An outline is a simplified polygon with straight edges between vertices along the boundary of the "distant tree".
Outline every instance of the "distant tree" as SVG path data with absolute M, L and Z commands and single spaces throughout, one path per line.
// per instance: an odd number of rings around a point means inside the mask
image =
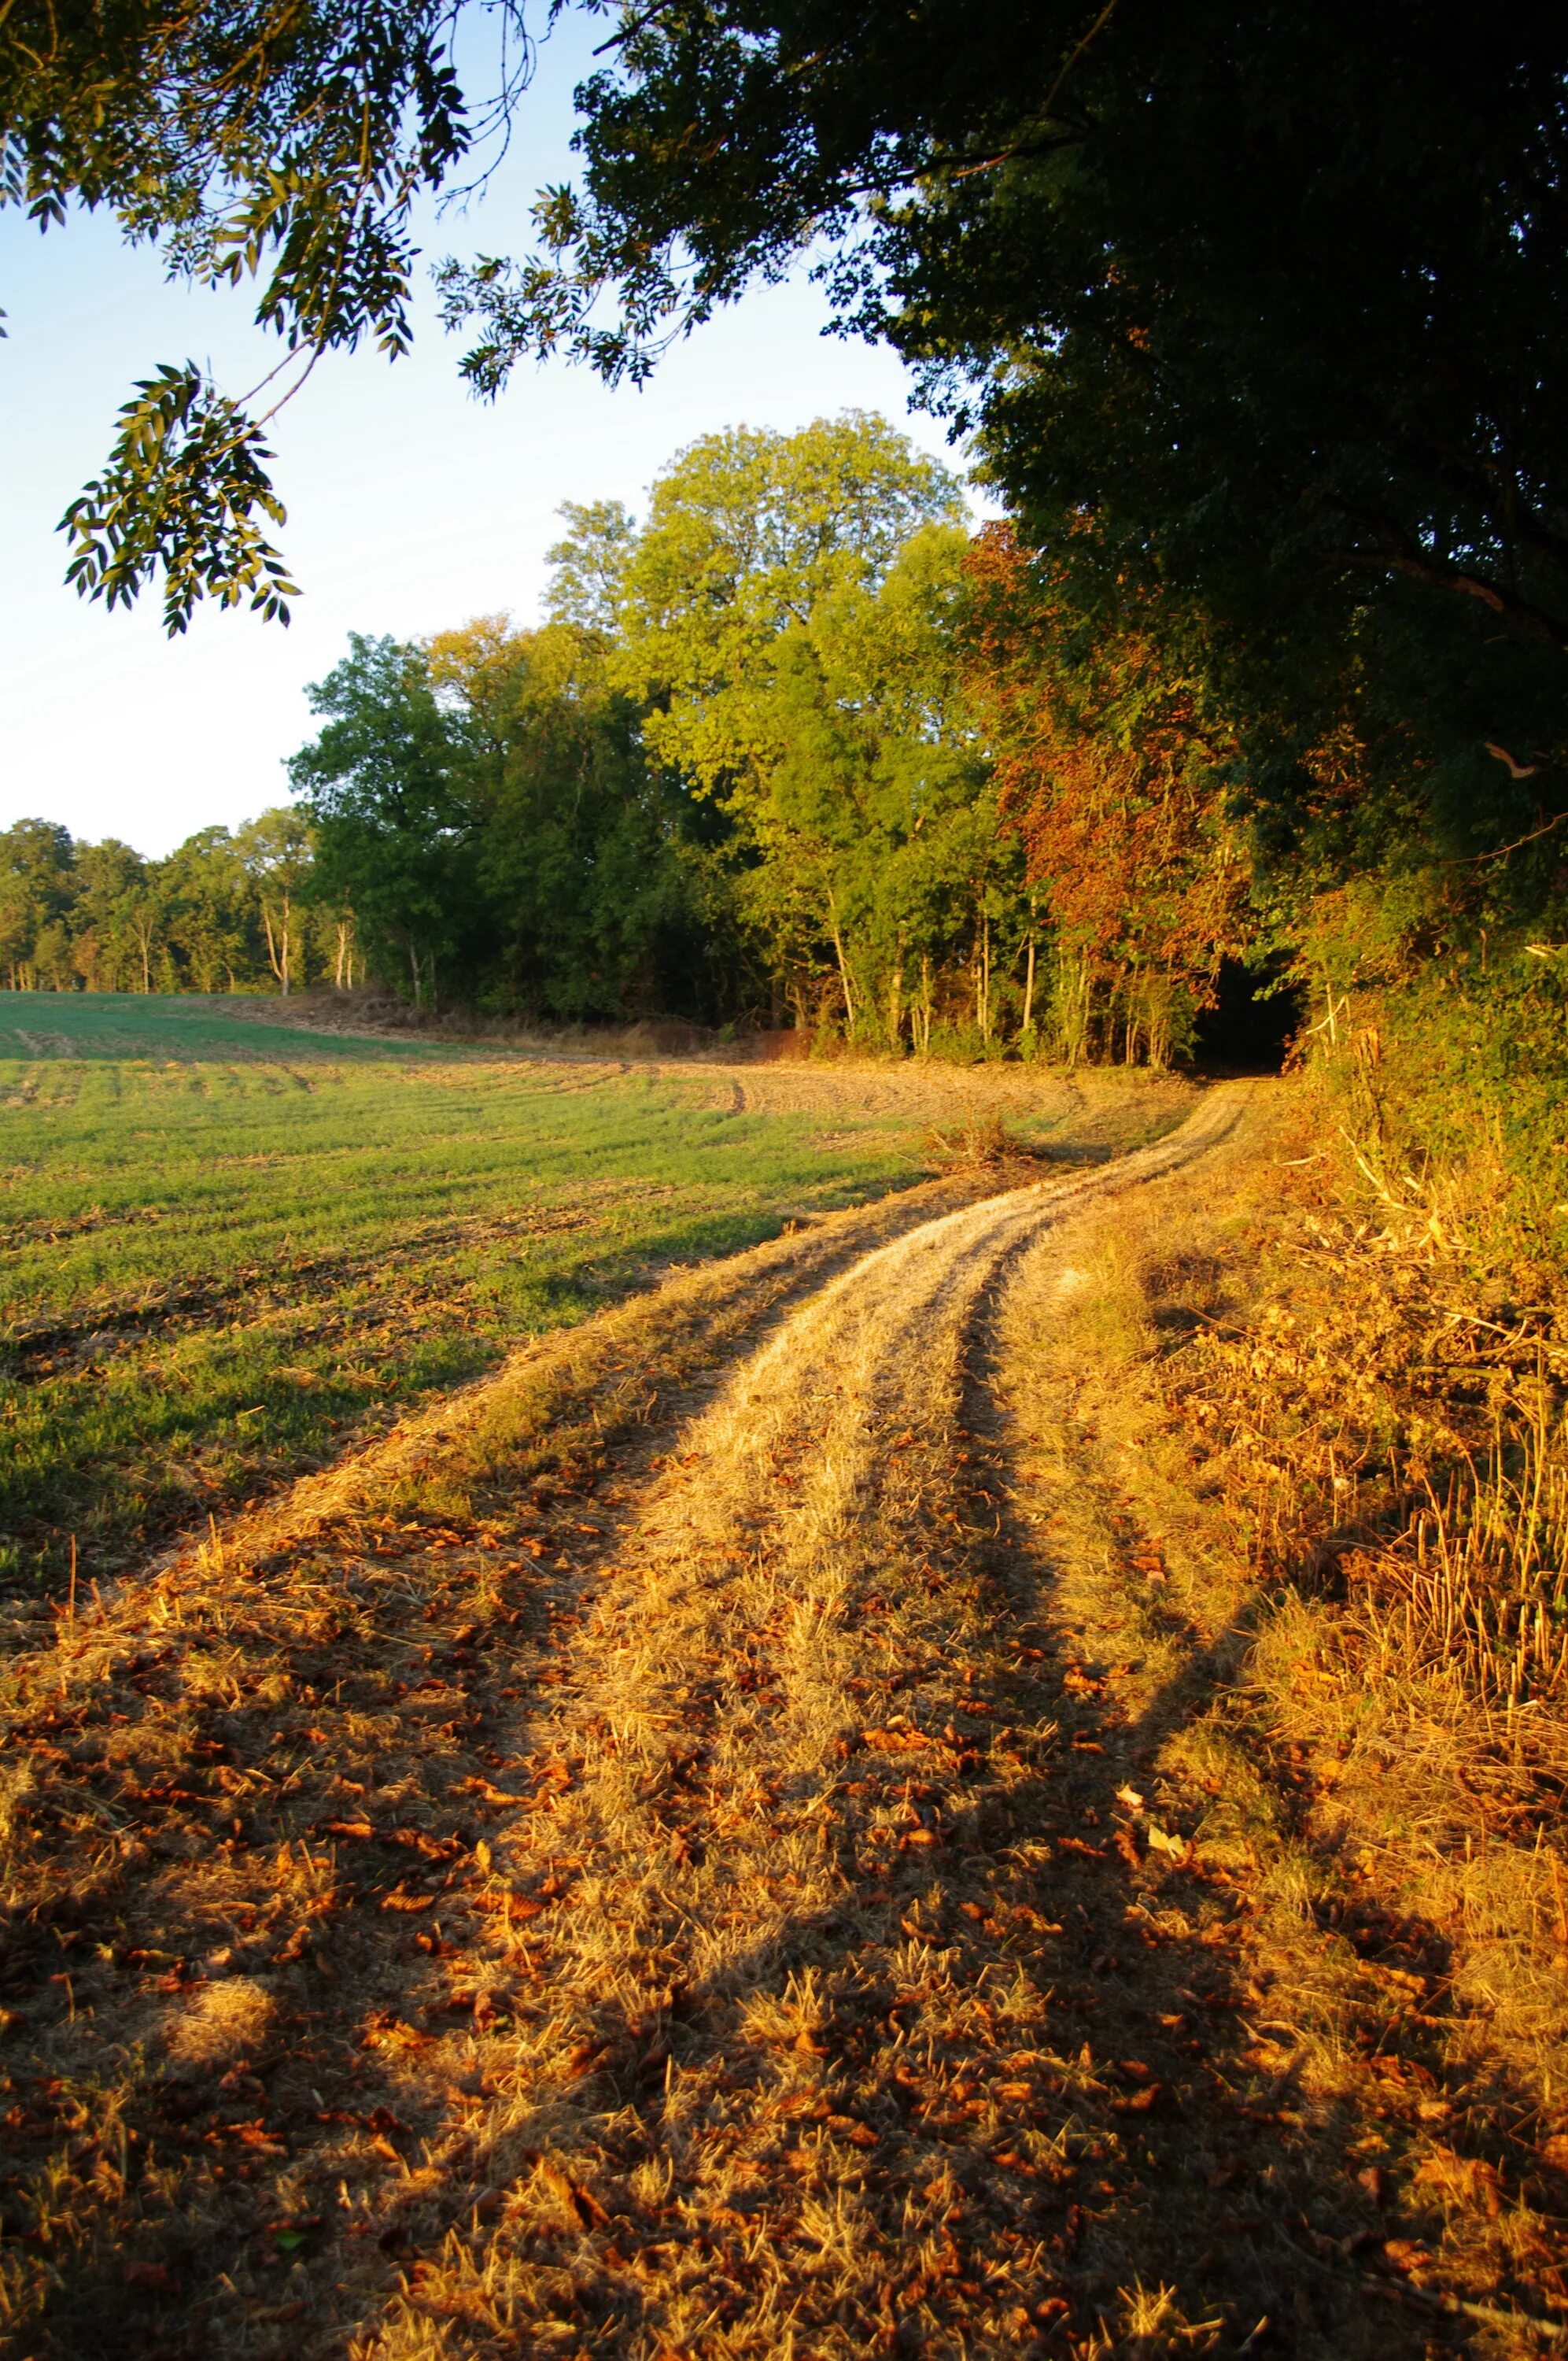
M 1018 868 L 1016 847 L 999 840 L 989 769 L 959 672 L 955 624 L 965 598 L 967 535 L 957 525 L 929 525 L 913 535 L 874 588 L 852 579 L 826 594 L 784 634 L 753 690 L 761 718 L 751 763 L 720 797 L 746 861 L 738 879 L 742 908 L 764 934 L 803 1020 L 813 979 L 827 966 L 836 980 L 845 1030 L 870 1043 L 929 1049 L 934 1024 L 949 1019 L 970 1025 L 981 1047 L 994 1033 L 993 922 L 1006 934 L 1005 878 Z M 954 963 L 970 970 L 973 997 L 966 1010 L 942 1005 Z
M 1058 1049 L 1071 1060 L 1091 1047 L 1097 1031 L 1110 1053 L 1162 1064 L 1184 1043 L 1195 1013 L 1210 1003 L 1223 958 L 1245 948 L 1251 870 L 1246 838 L 1233 815 L 1238 762 L 1236 740 L 1201 673 L 1176 668 L 1162 649 L 1150 596 L 1131 591 L 1117 628 L 1102 613 L 1091 630 L 1053 563 L 1032 559 L 1010 530 L 992 526 L 979 537 L 968 562 L 974 594 L 968 619 L 970 690 L 994 750 L 1002 814 L 1025 847 L 1028 876 L 1054 927 L 1055 975 L 1050 1011 Z
M 40 964 L 52 979 L 60 967 L 59 948 L 67 939 L 64 925 L 77 889 L 72 840 L 65 827 L 39 819 L 22 819 L 0 834 L 0 960 L 12 989 L 36 988 Z
M 80 889 L 75 910 L 74 962 L 89 990 L 152 990 L 153 955 L 158 943 L 159 912 L 155 883 L 147 862 L 129 846 L 113 838 L 79 848 L 76 865 Z
M 635 520 L 619 500 L 587 503 L 564 502 L 557 512 L 566 526 L 565 534 L 546 552 L 553 572 L 544 598 L 548 618 L 596 634 L 608 642 L 615 632 L 620 598 L 635 541 Z
M 704 970 L 718 947 L 696 916 L 704 895 L 698 848 L 704 829 L 675 775 L 650 764 L 641 743 L 638 707 L 609 684 L 603 626 L 558 620 L 534 631 L 511 632 L 501 618 L 487 618 L 426 643 L 431 681 L 459 719 L 467 756 L 478 873 L 497 935 L 493 990 L 541 1013 L 579 1018 L 698 1007 L 709 985 Z M 581 605 L 577 588 L 552 605 Z
M 258 882 L 247 868 L 240 840 L 222 826 L 212 826 L 191 836 L 159 865 L 159 880 L 167 915 L 166 921 L 181 978 L 203 993 L 236 989 L 253 979 L 264 958 L 258 939 L 260 906 Z
M 351 635 L 349 656 L 308 692 L 313 710 L 325 719 L 318 737 L 291 760 L 290 777 L 315 836 L 318 888 L 324 897 L 353 911 L 367 945 L 386 973 L 407 972 L 416 1003 L 434 1000 L 439 972 L 470 977 L 481 956 L 487 916 L 477 880 L 472 739 L 466 718 L 439 702 L 425 652 L 390 639 Z
M 288 996 L 299 980 L 303 912 L 313 877 L 313 846 L 308 818 L 297 809 L 280 806 L 268 810 L 236 832 L 233 848 L 256 896 L 269 968 L 283 996 Z

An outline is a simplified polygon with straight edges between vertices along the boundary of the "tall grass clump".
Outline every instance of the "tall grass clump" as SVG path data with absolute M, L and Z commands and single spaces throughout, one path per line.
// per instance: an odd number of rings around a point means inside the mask
M 1306 1060 L 1318 1144 L 1290 1173 L 1300 1221 L 1244 1330 L 1212 1334 L 1197 1348 L 1196 1392 L 1212 1387 L 1210 1418 L 1231 1430 L 1233 1455 L 1252 1495 L 1254 1544 L 1262 1574 L 1326 1583 L 1387 1675 L 1419 1676 L 1455 1709 L 1510 1717 L 1568 1690 L 1568 1209 L 1563 1144 L 1568 1108 L 1568 954 L 1517 928 L 1511 936 L 1435 948 L 1429 932 L 1406 961 L 1387 941 L 1342 983 L 1326 975 Z

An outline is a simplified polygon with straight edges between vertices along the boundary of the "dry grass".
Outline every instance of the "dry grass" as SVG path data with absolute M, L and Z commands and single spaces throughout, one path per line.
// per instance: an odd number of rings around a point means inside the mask
M 9 1677 L 4 2331 L 19 2356 L 350 2355 L 357 2361 L 597 2354 L 652 2361 L 889 2356 L 1530 2353 L 1555 2334 L 1546 2125 L 1519 2103 L 1554 2034 L 1486 2018 L 1462 1994 L 1516 1889 L 1469 1861 L 1461 1921 L 1398 1915 L 1396 1839 L 1366 1836 L 1351 1683 L 1284 1684 L 1317 1598 L 1266 1583 L 1234 1487 L 1238 1426 L 1193 1335 L 1257 1296 L 1289 1117 L 1230 1102 L 1177 1144 L 1102 1173 L 986 1196 L 981 1172 L 702 1269 L 518 1358 L 499 1379 L 90 1612 L 15 1631 Z
M 1564 1764 L 1553 1648 L 1532 1654 L 1536 1608 L 1556 1555 L 1554 1483 L 1529 1443 L 1508 1469 L 1467 1451 L 1465 1426 L 1496 1427 L 1501 1384 L 1469 1400 L 1441 1352 L 1466 1275 L 1442 1267 L 1433 1240 L 1347 1218 L 1324 1202 L 1312 1148 L 1312 1103 L 1283 1101 L 1270 1156 L 1249 1150 L 1200 1192 L 1176 1181 L 1143 1200 L 1136 1232 L 1090 1218 L 1065 1246 L 1076 1272 L 1034 1357 L 1037 1386 L 1070 1384 L 1081 1436 L 1047 1488 L 1068 1598 L 1091 1631 L 1119 1589 L 1117 1641 L 1180 1706 L 1159 1746 L 1154 1804 L 1203 1861 L 1245 1883 L 1255 2063 L 1288 2094 L 1277 2162 L 1309 2224 L 1335 2183 L 1343 2193 L 1329 2274 L 1433 2318 L 1457 2304 L 1465 2350 L 1509 2353 L 1564 2340 L 1568 2284 L 1560 2265 L 1568 2157 L 1568 1941 L 1559 1815 Z M 1293 2235 L 1276 2199 L 1259 2209 L 1258 2244 Z M 1108 1488 L 1096 1521 L 1091 1468 Z

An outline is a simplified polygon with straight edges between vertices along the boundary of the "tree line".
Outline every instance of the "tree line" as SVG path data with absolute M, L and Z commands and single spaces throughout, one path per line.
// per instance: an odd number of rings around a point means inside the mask
M 889 342 L 976 458 L 1014 523 L 941 571 L 942 498 L 901 522 L 895 560 L 841 518 L 814 556 L 777 505 L 702 522 L 666 483 L 640 528 L 610 515 L 586 533 L 581 587 L 611 601 L 591 626 L 563 606 L 514 664 L 379 649 L 410 741 L 400 827 L 389 827 L 368 769 L 302 774 L 323 861 L 407 988 L 605 1015 L 680 993 L 707 1010 L 822 1011 L 855 1036 L 933 1044 L 959 1026 L 1145 1057 L 1170 1053 L 1224 945 L 1276 953 L 1312 983 L 1320 1027 L 1359 983 L 1397 997 L 1429 1049 L 1432 993 L 1464 1007 L 1464 1067 L 1512 1110 L 1523 1065 L 1556 1067 L 1568 904 L 1568 28 L 1546 10 L 1414 18 L 1403 0 L 1201 0 L 1176 11 L 1054 0 L 976 19 L 958 0 L 869 0 L 850 16 L 817 0 L 591 0 L 610 27 L 577 93 L 576 169 L 520 224 L 524 246 L 438 265 L 445 325 L 467 327 L 466 378 L 494 396 L 521 361 L 566 354 L 614 383 L 641 379 L 671 340 L 807 254 L 840 330 Z M 68 512 L 71 579 L 111 604 L 160 583 L 170 629 L 204 596 L 287 614 L 266 421 L 327 348 L 407 344 L 415 194 L 466 183 L 520 104 L 527 47 L 458 46 L 465 9 L 354 8 L 328 0 L 280 12 L 154 0 L 60 30 L 44 0 L 21 0 L 0 27 L 1 194 L 47 226 L 83 197 L 199 280 L 255 283 L 258 317 L 282 336 L 286 365 L 237 401 L 194 363 L 165 362 L 128 396 L 105 466 Z M 362 647 L 327 685 L 321 748 L 366 721 Z M 904 653 L 916 623 L 952 667 L 927 709 Z M 526 676 L 532 735 L 494 683 Z M 795 559 L 810 578 L 806 607 L 781 596 Z
M 882 1052 L 1171 1063 L 1190 1047 L 1226 961 L 1296 981 L 1332 1037 L 1343 994 L 1359 982 L 1405 991 L 1431 970 L 1491 1005 L 1510 959 L 1526 992 L 1555 1001 L 1558 975 L 1539 947 L 1563 899 L 1554 759 L 1538 736 L 1471 741 L 1474 672 L 1408 707 L 1389 737 L 1394 620 L 1368 604 L 1355 659 L 1336 671 L 1307 629 L 1249 664 L 1187 586 L 1143 565 L 1096 566 L 1017 519 L 975 530 L 957 478 L 883 419 L 853 412 L 790 434 L 739 429 L 702 437 L 671 460 L 639 521 L 615 501 L 566 505 L 539 626 L 485 617 L 413 642 L 362 636 L 311 696 L 321 728 L 289 764 L 295 803 L 234 833 L 208 829 L 160 863 L 30 821 L 0 840 L 0 973 L 32 988 L 262 990 L 375 980 L 414 1003 L 587 1024 L 675 1015 L 712 1026 L 788 1026 Z M 1538 649 L 1505 649 L 1519 704 L 1550 687 Z M 1503 814 L 1519 840 L 1489 850 Z
M 306 818 L 299 810 L 281 806 L 233 831 L 217 825 L 199 830 L 163 860 L 148 860 L 122 841 L 77 842 L 61 824 L 26 818 L 0 833 L 0 986 L 15 991 L 289 993 L 323 981 L 345 987 L 364 980 L 367 967 L 350 911 L 323 899 Z
M 236 830 L 205 829 L 161 862 L 33 820 L 0 838 L 0 964 L 13 988 L 236 991 L 376 981 L 422 1005 L 457 1002 L 525 1017 L 588 1022 L 674 1015 L 718 1026 L 786 1026 L 888 1052 L 1167 1060 L 1184 1048 L 1224 954 L 1242 945 L 1245 870 L 1216 802 L 1225 748 L 1148 655 L 1104 653 L 1093 686 L 1010 533 L 973 533 L 959 481 L 881 418 L 852 412 L 790 434 L 739 430 L 701 437 L 661 474 L 640 524 L 617 502 L 567 505 L 539 628 L 486 617 L 412 643 L 363 636 L 310 696 L 323 727 L 289 765 L 297 800 Z
M 1186 1047 L 1224 957 L 1246 949 L 1247 871 L 1238 833 L 1223 814 L 1231 745 L 1145 647 L 1102 648 L 1099 685 L 1091 686 L 1015 537 L 999 527 L 974 533 L 958 480 L 881 418 L 852 412 L 791 434 L 740 430 L 701 437 L 660 475 L 641 522 L 615 502 L 567 506 L 539 629 L 488 618 L 414 644 L 363 638 L 313 695 L 323 728 L 290 767 L 313 833 L 321 891 L 353 912 L 373 964 L 413 998 L 455 997 L 537 1016 L 589 1020 L 671 1013 L 714 1024 L 785 1025 L 888 1052 L 1086 1056 L 1165 1062 Z M 1122 733 L 1115 759 L 1085 753 L 1110 729 Z

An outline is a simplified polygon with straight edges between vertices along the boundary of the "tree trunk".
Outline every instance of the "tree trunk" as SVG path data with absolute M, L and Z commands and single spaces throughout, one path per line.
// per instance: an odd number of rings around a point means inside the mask
M 1035 992 L 1036 947 L 1035 936 L 1031 935 L 1027 941 L 1025 982 L 1021 1031 L 1025 1037 L 1031 1032 L 1033 1025 L 1033 1004 Z
M 851 979 L 837 919 L 836 906 L 829 896 L 829 920 L 831 939 L 836 953 L 845 1009 L 846 1031 L 852 1034 L 856 1020 L 856 1010 Z
M 976 1020 L 982 1042 L 988 1045 L 991 1036 L 991 935 L 989 915 L 982 911 L 976 941 L 975 966 L 976 986 Z
M 889 989 L 888 1028 L 891 1047 L 901 1049 L 904 1016 L 904 939 L 901 934 Z

